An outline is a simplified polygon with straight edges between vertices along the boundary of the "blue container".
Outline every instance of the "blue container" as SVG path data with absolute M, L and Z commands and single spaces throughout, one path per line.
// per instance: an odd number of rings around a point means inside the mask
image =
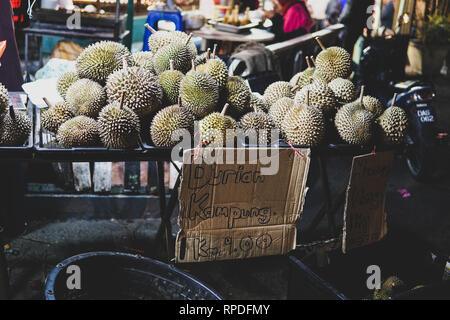
M 158 21 L 163 20 L 170 21 L 175 24 L 176 30 L 183 31 L 183 27 L 182 18 L 181 12 L 177 9 L 171 9 L 167 10 L 163 8 L 160 10 L 155 9 L 149 12 L 146 23 L 156 30 L 158 29 Z M 144 27 L 145 29 L 143 44 L 143 51 L 149 51 L 148 39 L 151 35 L 151 33 L 148 29 Z

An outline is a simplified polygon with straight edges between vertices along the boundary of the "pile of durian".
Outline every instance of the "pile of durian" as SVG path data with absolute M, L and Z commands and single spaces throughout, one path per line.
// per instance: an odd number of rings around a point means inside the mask
M 127 48 L 118 43 L 103 41 L 89 46 L 81 53 L 76 62 L 77 71 L 63 74 L 58 80 L 58 90 L 64 101 L 42 112 L 41 123 L 43 128 L 56 134 L 57 141 L 63 148 L 103 145 L 109 148 L 128 148 L 143 147 L 141 137 L 149 137 L 150 143 L 156 146 L 171 147 L 177 144 L 182 135 L 176 132 L 187 129 L 192 135 L 199 135 L 203 145 L 222 146 L 234 139 L 229 133 L 239 128 L 248 133 L 256 133 L 259 144 L 270 143 L 270 129 L 279 130 L 283 139 L 295 145 L 316 146 L 325 142 L 330 125 L 334 122 L 340 137 L 346 142 L 352 144 L 368 144 L 375 135 L 390 144 L 402 143 L 407 125 L 406 115 L 402 109 L 392 106 L 383 112 L 382 104 L 376 99 L 361 93 L 359 97 L 353 84 L 348 78 L 352 71 L 350 54 L 340 47 L 324 48 L 319 40 L 323 50 L 315 59 L 307 60 L 309 66 L 306 70 L 296 75 L 289 81 L 278 81 L 269 85 L 262 96 L 251 92 L 243 78 L 229 75 L 226 63 L 216 55 L 217 47 L 200 55 L 188 34 L 178 31 L 156 31 L 146 25 L 152 33 L 148 41 L 150 52 L 140 52 L 131 55 Z M 199 121 L 198 132 L 194 132 L 194 121 Z
M 10 103 L 8 91 L 4 85 L 0 83 L 0 146 L 17 146 L 15 147 L 23 146 L 28 141 L 32 128 L 32 122 L 26 113 L 14 109 Z

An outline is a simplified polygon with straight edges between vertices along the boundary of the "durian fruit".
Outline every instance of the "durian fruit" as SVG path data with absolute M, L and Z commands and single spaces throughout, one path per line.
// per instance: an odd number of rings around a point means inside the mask
M 211 58 L 204 64 L 197 66 L 197 70 L 206 72 L 207 73 L 211 75 L 216 81 L 219 88 L 219 90 L 225 87 L 227 83 L 228 75 L 228 70 L 226 64 L 221 59 L 217 58 Z
M 60 75 L 57 81 L 57 90 L 61 97 L 64 99 L 66 98 L 66 93 L 69 87 L 78 80 L 79 80 L 78 75 L 76 72 L 68 71 L 69 72 L 65 72 Z
M 129 50 L 123 45 L 119 43 L 110 41 L 101 41 L 91 45 L 82 51 L 76 61 L 77 72 L 80 79 L 86 78 L 97 82 L 101 84 L 105 84 L 106 80 L 110 74 L 122 68 L 123 62 L 123 57 L 128 57 L 130 63 L 132 63 Z
M 230 115 L 235 116 L 233 117 L 238 118 L 250 110 L 250 106 L 251 92 L 244 79 L 238 76 L 230 76 L 227 80 L 226 87 L 225 91 L 226 101 L 229 105 L 228 111 Z
M 376 117 L 380 116 L 383 112 L 383 105 L 377 98 L 370 96 L 364 96 L 363 98 L 363 102 L 365 109 L 373 113 L 375 117 Z
M 404 282 L 399 278 L 395 276 L 391 276 L 385 280 L 382 284 L 381 289 L 377 290 L 375 290 L 374 295 L 374 300 L 388 300 L 388 299 L 396 294 L 400 293 L 405 290 L 406 290 L 406 286 Z
M 309 94 L 307 91 L 307 98 L 304 104 L 294 104 L 287 113 L 282 123 L 281 128 L 283 134 L 287 142 L 295 145 L 306 146 L 310 146 L 310 147 L 319 145 L 322 141 L 325 135 L 325 127 L 324 118 L 321 110 L 317 107 L 310 105 Z
M 63 123 L 59 128 L 57 132 L 57 140 L 61 147 L 65 148 L 82 147 L 95 146 L 99 144 L 99 130 L 97 122 L 93 119 L 89 117 L 80 115 L 82 116 L 77 116 Z
M 309 92 L 309 98 L 312 105 L 318 108 L 326 115 L 330 114 L 336 107 L 337 103 L 336 98 L 333 92 L 328 86 L 325 82 L 318 78 L 312 78 L 310 84 L 304 87 L 296 93 L 295 98 L 295 104 L 302 104 L 306 103 L 307 92 Z
M 352 102 L 341 107 L 336 114 L 335 119 L 335 125 L 340 136 L 343 140 L 350 144 L 367 144 L 372 137 L 372 132 L 374 117 L 372 113 L 364 108 L 363 99 L 364 85 L 361 89 L 361 92 L 359 100 Z
M 273 104 L 270 108 L 268 114 L 269 116 L 272 120 L 276 128 L 281 129 L 281 126 L 284 119 L 286 115 L 293 106 L 294 104 L 294 100 L 290 98 L 286 97 L 283 97 Z
M 316 71 L 318 76 L 323 78 L 326 82 L 330 82 L 337 78 L 348 78 L 352 71 L 352 62 L 351 55 L 344 49 L 340 47 L 335 46 L 327 48 L 326 49 L 318 37 L 316 37 L 316 40 L 319 44 L 322 50 L 316 57 Z
M 161 86 L 163 93 L 163 100 L 166 105 L 173 105 L 177 103 L 179 95 L 180 84 L 184 74 L 178 70 L 174 70 L 173 59 L 170 62 L 170 70 L 165 71 L 159 75 L 158 80 Z
M 209 75 L 204 72 L 198 71 L 196 69 L 194 61 L 192 61 L 192 70 L 185 75 L 180 84 L 180 96 L 184 107 L 191 111 L 196 119 L 204 117 L 215 110 L 219 97 L 219 91 L 215 80 Z
M 256 110 L 266 112 L 270 109 L 269 108 L 261 96 L 254 93 L 251 93 L 249 105 L 249 108 L 253 110 L 256 108 Z
M 338 103 L 343 104 L 349 103 L 353 101 L 357 98 L 357 94 L 356 89 L 354 85 L 350 80 L 341 78 L 337 78 L 328 83 L 329 88 L 333 91 L 333 92 L 335 96 Z
M 221 113 L 215 112 L 208 115 L 200 121 L 199 125 L 200 135 L 202 142 L 207 145 L 212 146 L 220 147 L 226 144 L 230 143 L 229 130 L 235 130 L 237 127 L 236 121 L 232 118 L 225 115 L 228 108 L 230 104 L 225 104 L 225 105 Z
M 180 140 L 173 140 L 173 134 L 180 130 L 187 130 L 192 134 L 194 122 L 194 118 L 191 112 L 182 106 L 181 101 L 178 104 L 166 107 L 158 112 L 153 119 L 150 128 L 151 138 L 155 146 L 170 147 L 175 146 Z
M 265 89 L 263 97 L 265 102 L 268 106 L 270 106 L 283 97 L 294 98 L 294 93 L 297 88 L 291 86 L 289 82 L 282 81 L 278 81 L 271 84 Z
M 394 105 L 396 98 L 397 94 L 395 94 L 392 101 L 392 105 L 384 111 L 382 115 L 376 120 L 379 129 L 378 131 L 380 134 L 383 141 L 388 144 L 399 144 L 403 142 L 405 137 L 406 132 L 408 123 L 407 113 L 401 108 Z
M 14 110 L 13 106 L 11 105 L 8 112 L 2 117 L 0 124 L 0 133 L 1 131 L 0 140 L 0 145 L 13 146 L 22 146 L 28 139 L 31 132 L 32 127 L 32 123 L 29 117 L 23 112 L 19 112 Z
M 195 65 L 198 66 L 204 64 L 209 60 L 211 56 L 211 51 L 209 47 L 205 52 L 197 56 L 194 61 Z
M 138 67 L 128 67 L 127 60 L 123 59 L 123 69 L 116 71 L 107 78 L 106 89 L 109 103 L 115 102 L 119 102 L 123 92 L 126 92 L 126 97 L 124 102 L 124 106 L 134 111 L 138 116 L 143 117 L 157 110 L 161 104 L 163 96 L 163 91 L 158 80 L 151 72 L 144 68 Z
M 196 58 L 196 51 L 193 50 L 189 43 L 192 35 L 188 35 L 190 36 L 185 40 L 178 40 L 161 48 L 155 53 L 153 61 L 155 70 L 158 75 L 165 71 L 170 69 L 170 60 L 173 60 L 174 65 L 174 69 L 186 73 L 191 67 L 191 61 Z
M 132 66 L 136 66 L 144 68 L 155 74 L 156 73 L 154 69 L 153 59 L 154 55 L 153 52 L 149 51 L 143 52 L 145 51 L 141 51 L 132 54 Z
M 1 83 L 0 84 L 0 114 L 4 112 L 7 108 L 9 104 L 9 95 L 8 91 L 5 86 Z
M 240 120 L 240 125 L 246 135 L 256 135 L 256 137 L 251 137 L 251 142 L 254 138 L 258 144 L 264 145 L 270 143 L 271 130 L 275 128 L 274 124 L 272 120 L 266 112 L 259 111 L 256 107 L 253 112 L 250 112 L 244 115 Z
M 101 109 L 105 106 L 106 102 L 106 93 L 104 89 L 101 85 L 94 81 L 87 79 L 78 80 L 69 87 L 66 93 L 66 100 L 67 105 L 73 114 L 78 115 L 82 115 L 87 116 L 92 118 L 96 118 Z
M 41 127 L 51 132 L 56 133 L 61 125 L 75 116 L 65 102 L 55 104 L 55 106 L 51 105 L 49 101 L 45 98 L 44 99 L 49 108 L 49 109 L 41 111 L 40 121 Z
M 302 88 L 310 83 L 310 80 L 313 76 L 315 71 L 315 67 L 311 65 L 310 59 L 308 56 L 305 58 L 308 66 L 304 71 L 298 73 L 292 77 L 289 83 L 290 83 L 292 87 L 298 86 L 298 90 Z
M 155 53 L 160 49 L 175 42 L 180 41 L 185 41 L 188 39 L 189 35 L 183 32 L 179 31 L 173 31 L 155 30 L 147 24 L 144 26 L 152 33 L 148 40 L 149 49 L 154 53 Z M 197 53 L 196 45 L 191 41 L 189 41 L 189 45 L 194 52 Z
M 132 109 L 127 107 L 124 105 L 125 99 L 125 92 L 123 92 L 120 102 L 114 101 L 102 109 L 99 115 L 98 121 L 100 138 L 104 145 L 108 148 L 121 149 L 125 149 L 137 147 L 140 143 L 140 121 L 139 117 Z

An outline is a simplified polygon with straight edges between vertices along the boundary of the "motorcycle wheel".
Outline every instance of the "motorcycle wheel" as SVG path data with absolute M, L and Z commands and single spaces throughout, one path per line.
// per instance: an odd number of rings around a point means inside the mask
M 407 137 L 406 163 L 410 173 L 414 179 L 420 182 L 428 182 L 433 179 L 434 167 L 434 160 L 433 150 L 425 145 L 424 141 L 407 135 Z

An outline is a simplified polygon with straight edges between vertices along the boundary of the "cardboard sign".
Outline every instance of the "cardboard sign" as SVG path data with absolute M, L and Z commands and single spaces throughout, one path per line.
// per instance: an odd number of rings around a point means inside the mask
M 291 149 L 263 148 L 235 149 L 218 148 L 216 152 L 223 152 L 223 163 L 201 164 L 192 164 L 189 160 L 195 154 L 194 150 L 185 150 L 184 157 L 183 173 L 180 191 L 180 213 L 178 223 L 180 227 L 176 244 L 176 263 L 237 259 L 262 256 L 284 254 L 294 249 L 296 244 L 296 223 L 303 209 L 306 181 L 309 169 L 310 155 L 309 149 L 299 149 L 301 156 Z M 279 162 L 275 174 L 263 174 L 268 158 L 261 155 L 261 149 Z M 249 161 L 250 152 L 259 152 L 258 161 Z M 200 159 L 209 150 L 207 148 L 198 150 Z M 227 164 L 229 159 L 238 159 L 240 156 L 241 162 Z
M 344 213 L 344 221 L 342 249 L 344 253 L 353 248 L 360 247 L 377 241 L 383 238 L 387 232 L 385 205 L 385 198 L 388 178 L 392 164 L 393 158 L 393 152 L 380 152 L 371 154 L 354 157 L 353 160 L 351 174 L 347 192 Z

